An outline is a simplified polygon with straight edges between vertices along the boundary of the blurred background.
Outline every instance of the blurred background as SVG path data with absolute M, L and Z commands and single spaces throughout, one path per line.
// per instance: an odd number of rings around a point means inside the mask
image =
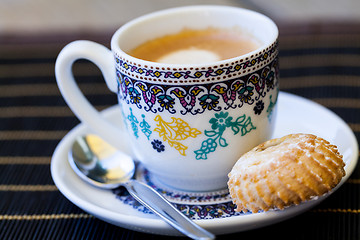
M 209 4 L 214 4 L 236 6 L 252 9 L 263 13 L 274 19 L 279 24 L 297 23 L 310 22 L 326 22 L 330 21 L 343 22 L 360 22 L 360 1 L 356 0 L 254 0 L 140 0 L 108 0 L 104 1 L 98 0 L 58 0 L 54 1 L 40 0 L 0 0 L 0 36 L 9 35 L 61 33 L 112 32 L 124 23 L 143 14 L 167 8 L 186 5 Z

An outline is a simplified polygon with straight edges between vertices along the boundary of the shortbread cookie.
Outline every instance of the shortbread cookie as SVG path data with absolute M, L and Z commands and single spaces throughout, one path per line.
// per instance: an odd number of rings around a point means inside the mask
M 310 134 L 292 134 L 281 138 L 270 140 L 256 147 L 242 156 L 234 166 L 229 175 L 228 187 L 233 201 L 237 206 L 237 211 L 245 211 L 250 210 L 255 213 L 261 210 L 267 211 L 276 208 L 281 209 L 322 195 L 328 192 L 338 184 L 345 175 L 344 164 L 342 156 L 338 151 L 336 146 L 321 138 Z

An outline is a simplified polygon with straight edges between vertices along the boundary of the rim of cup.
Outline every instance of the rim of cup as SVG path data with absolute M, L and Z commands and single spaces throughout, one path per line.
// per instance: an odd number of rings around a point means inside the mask
M 197 6 L 189 6 L 166 9 L 147 14 L 129 21 L 119 28 L 114 34 L 111 40 L 111 48 L 114 53 L 122 57 L 128 61 L 135 62 L 140 65 L 150 65 L 156 67 L 162 67 L 166 66 L 173 67 L 206 67 L 210 66 L 230 63 L 239 59 L 243 59 L 264 51 L 277 41 L 279 32 L 277 27 L 273 20 L 262 14 L 251 10 L 237 7 L 210 5 L 199 5 Z M 126 52 L 132 49 L 147 41 L 155 38 L 164 36 L 172 33 L 158 34 L 158 36 L 147 39 L 148 40 L 129 39 L 129 36 L 133 36 L 130 32 L 141 35 L 136 29 L 145 25 L 150 26 L 154 26 L 155 23 L 165 19 L 175 19 L 175 21 L 184 14 L 194 14 L 194 12 L 200 14 L 204 17 L 210 16 L 211 12 L 234 14 L 242 14 L 244 17 L 256 22 L 256 24 L 261 26 L 266 32 L 261 34 L 269 34 L 266 40 L 262 42 L 260 47 L 255 50 L 243 55 L 228 59 L 218 61 L 195 64 L 183 64 L 163 63 L 159 63 L 136 58 Z M 151 35 L 151 31 L 162 31 L 160 26 L 155 26 L 154 30 L 149 27 L 148 26 L 146 34 Z M 126 47 L 125 45 L 126 50 L 123 50 L 123 44 L 126 40 L 131 42 L 132 47 Z M 174 31 L 173 34 L 177 33 L 185 28 L 190 29 L 194 29 L 190 26 L 183 26 L 179 29 Z M 212 24 L 205 26 L 197 27 L 197 29 L 202 29 L 212 27 L 214 26 Z M 236 24 L 230 27 L 238 26 Z M 166 22 L 165 24 L 171 24 Z

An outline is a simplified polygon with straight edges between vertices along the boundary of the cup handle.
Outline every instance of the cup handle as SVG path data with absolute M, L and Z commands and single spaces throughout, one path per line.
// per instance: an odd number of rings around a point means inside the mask
M 72 66 L 76 60 L 82 59 L 86 59 L 94 63 L 101 71 L 108 87 L 111 91 L 116 93 L 118 89 L 114 64 L 114 58 L 112 52 L 107 48 L 97 43 L 89 41 L 82 40 L 73 42 L 64 47 L 58 56 L 55 66 L 55 74 L 58 86 L 63 97 L 70 108 L 79 119 L 90 127 L 95 132 L 119 150 L 133 157 L 135 157 L 131 150 L 129 143 L 126 139 L 126 131 L 114 125 L 103 117 L 101 115 L 89 102 L 81 91 L 76 83 L 72 70 Z

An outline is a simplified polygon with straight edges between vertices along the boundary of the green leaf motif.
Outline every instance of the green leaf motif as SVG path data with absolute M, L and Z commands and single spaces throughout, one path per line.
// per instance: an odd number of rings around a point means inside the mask
M 270 123 L 272 117 L 272 113 L 277 101 L 277 95 L 275 101 L 272 100 L 272 95 L 270 95 L 269 99 L 270 103 L 266 111 L 268 114 L 268 116 L 267 116 Z
M 219 132 L 206 130 L 204 132 L 207 137 L 213 137 L 217 135 L 218 133 Z
M 232 126 L 231 128 L 234 133 L 235 136 L 240 130 L 241 129 L 237 126 Z
M 244 115 L 237 118 L 236 120 L 236 124 L 242 124 L 240 123 L 244 122 L 245 118 L 246 118 L 245 113 Z
M 221 147 L 225 147 L 229 145 L 227 144 L 226 140 L 222 137 L 220 137 L 219 140 L 219 144 Z
M 252 130 L 256 129 L 256 127 L 254 127 L 251 121 L 251 119 L 249 116 L 248 118 L 244 124 L 241 129 L 241 136 L 244 136 Z
M 207 158 L 207 154 L 215 151 L 217 147 L 217 143 L 212 138 L 208 138 L 208 139 L 202 142 L 202 145 L 200 149 L 193 152 L 196 154 L 196 159 L 198 160 L 202 159 L 206 160 Z
M 239 117 L 238 116 L 234 122 L 233 119 L 234 119 L 231 115 L 230 117 L 228 112 L 222 112 L 218 113 L 215 113 L 215 117 L 209 120 L 211 130 L 205 130 L 204 133 L 208 138 L 202 142 L 200 149 L 194 151 L 197 160 L 201 159 L 206 160 L 209 153 L 215 152 L 218 146 L 223 147 L 227 147 L 229 144 L 223 136 L 223 134 L 226 130 L 226 129 L 230 128 L 232 132 L 236 135 L 241 131 L 241 136 L 245 136 L 247 134 L 251 131 L 256 129 L 252 122 L 250 117 L 246 117 L 245 114 Z

